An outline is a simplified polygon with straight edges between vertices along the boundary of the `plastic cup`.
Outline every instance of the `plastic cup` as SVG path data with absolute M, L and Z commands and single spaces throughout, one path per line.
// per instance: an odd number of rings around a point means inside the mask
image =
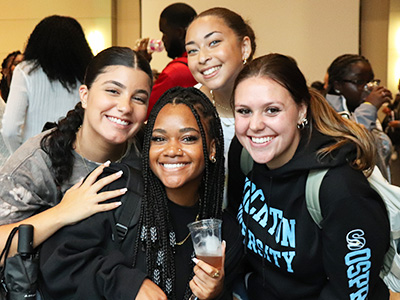
M 187 224 L 190 231 L 194 249 L 197 258 L 207 263 L 220 270 L 222 267 L 222 247 L 221 228 L 222 220 L 216 219 L 206 219 Z

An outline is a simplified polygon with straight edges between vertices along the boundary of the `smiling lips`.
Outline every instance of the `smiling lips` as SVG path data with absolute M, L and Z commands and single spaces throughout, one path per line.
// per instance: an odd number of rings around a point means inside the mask
M 171 169 L 180 168 L 185 166 L 189 164 L 187 163 L 178 163 L 170 164 L 164 163 L 160 163 L 160 166 L 161 164 L 164 168 L 169 169 Z
M 250 137 L 251 141 L 256 144 L 260 144 L 267 143 L 273 140 L 275 138 L 270 136 L 268 137 Z
M 118 124 L 119 125 L 127 126 L 127 125 L 131 124 L 131 122 L 114 117 L 108 116 L 107 115 L 107 119 L 114 123 Z
M 215 66 L 217 67 L 212 67 L 207 69 L 203 71 L 201 71 L 201 75 L 202 74 L 206 76 L 208 76 L 217 71 L 222 67 L 220 66 Z

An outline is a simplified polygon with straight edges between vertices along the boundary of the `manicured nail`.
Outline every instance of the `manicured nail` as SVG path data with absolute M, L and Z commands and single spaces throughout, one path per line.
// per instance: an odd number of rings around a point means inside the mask
M 193 257 L 192 260 L 196 265 L 198 264 L 199 260 L 197 258 Z
M 122 202 L 118 201 L 120 202 L 114 202 L 114 204 L 117 208 L 118 207 L 122 205 Z
M 107 167 L 109 166 L 111 162 L 109 161 L 111 160 L 107 160 L 103 165 Z
M 120 193 L 123 194 L 125 194 L 126 193 L 128 189 L 126 188 L 122 188 L 121 190 L 120 188 Z
M 119 171 L 114 174 L 118 177 L 122 176 L 123 172 L 122 170 Z

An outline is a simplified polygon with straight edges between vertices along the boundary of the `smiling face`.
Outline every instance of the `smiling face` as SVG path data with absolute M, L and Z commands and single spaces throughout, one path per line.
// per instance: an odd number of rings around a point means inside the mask
M 293 156 L 296 150 L 300 140 L 300 132 L 297 126 L 306 115 L 306 105 L 298 106 L 294 101 L 289 91 L 272 79 L 263 77 L 250 77 L 239 83 L 235 91 L 235 123 L 236 135 L 241 143 L 248 151 L 256 163 L 265 164 L 272 169 L 279 168 L 288 162 Z
M 189 107 L 183 104 L 167 104 L 159 112 L 154 125 L 151 141 L 149 155 L 150 167 L 153 172 L 161 181 L 165 187 L 167 194 L 168 195 L 174 192 L 171 190 L 183 189 L 189 194 L 193 194 L 197 192 L 201 182 L 205 166 L 205 161 L 203 151 L 203 144 L 199 128 L 195 118 Z M 210 144 L 208 148 L 210 149 L 210 157 L 215 154 L 215 148 Z
M 188 54 L 188 65 L 191 72 L 196 80 L 207 87 L 212 90 L 225 89 L 231 90 L 234 81 L 240 71 L 243 67 L 243 60 L 248 58 L 251 51 L 250 41 L 247 36 L 242 40 L 238 40 L 237 36 L 233 30 L 225 24 L 221 18 L 214 16 L 205 16 L 197 19 L 189 26 L 186 36 L 186 50 Z
M 89 90 L 84 84 L 80 88 L 80 94 L 82 106 L 85 110 L 83 125 L 82 124 L 83 138 L 84 143 L 89 143 L 95 147 L 107 147 L 107 145 L 117 145 L 125 143 L 128 139 L 135 135 L 142 125 L 146 117 L 148 101 L 151 89 L 149 76 L 144 72 L 140 70 L 124 66 L 110 66 L 105 68 L 104 72 L 99 74 Z

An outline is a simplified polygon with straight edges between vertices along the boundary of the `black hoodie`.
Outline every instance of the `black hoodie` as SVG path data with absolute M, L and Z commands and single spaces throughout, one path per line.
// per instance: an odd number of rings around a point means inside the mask
M 384 255 L 388 248 L 390 228 L 386 210 L 382 199 L 369 185 L 363 173 L 352 168 L 349 163 L 355 158 L 355 146 L 349 144 L 322 159 L 317 157 L 317 151 L 333 142 L 332 138 L 325 136 L 315 130 L 310 139 L 303 137 L 293 158 L 280 168 L 270 170 L 266 165 L 255 163 L 252 171 L 245 177 L 240 169 L 240 155 L 242 147 L 236 138 L 232 142 L 229 154 L 229 208 L 237 212 L 237 218 L 241 226 L 249 269 L 252 273 L 248 279 L 248 292 L 250 299 L 311 299 L 388 299 L 388 290 L 379 276 Z M 320 204 L 323 217 L 322 231 L 313 221 L 307 209 L 305 199 L 305 185 L 309 169 L 330 168 L 321 185 L 320 192 Z

